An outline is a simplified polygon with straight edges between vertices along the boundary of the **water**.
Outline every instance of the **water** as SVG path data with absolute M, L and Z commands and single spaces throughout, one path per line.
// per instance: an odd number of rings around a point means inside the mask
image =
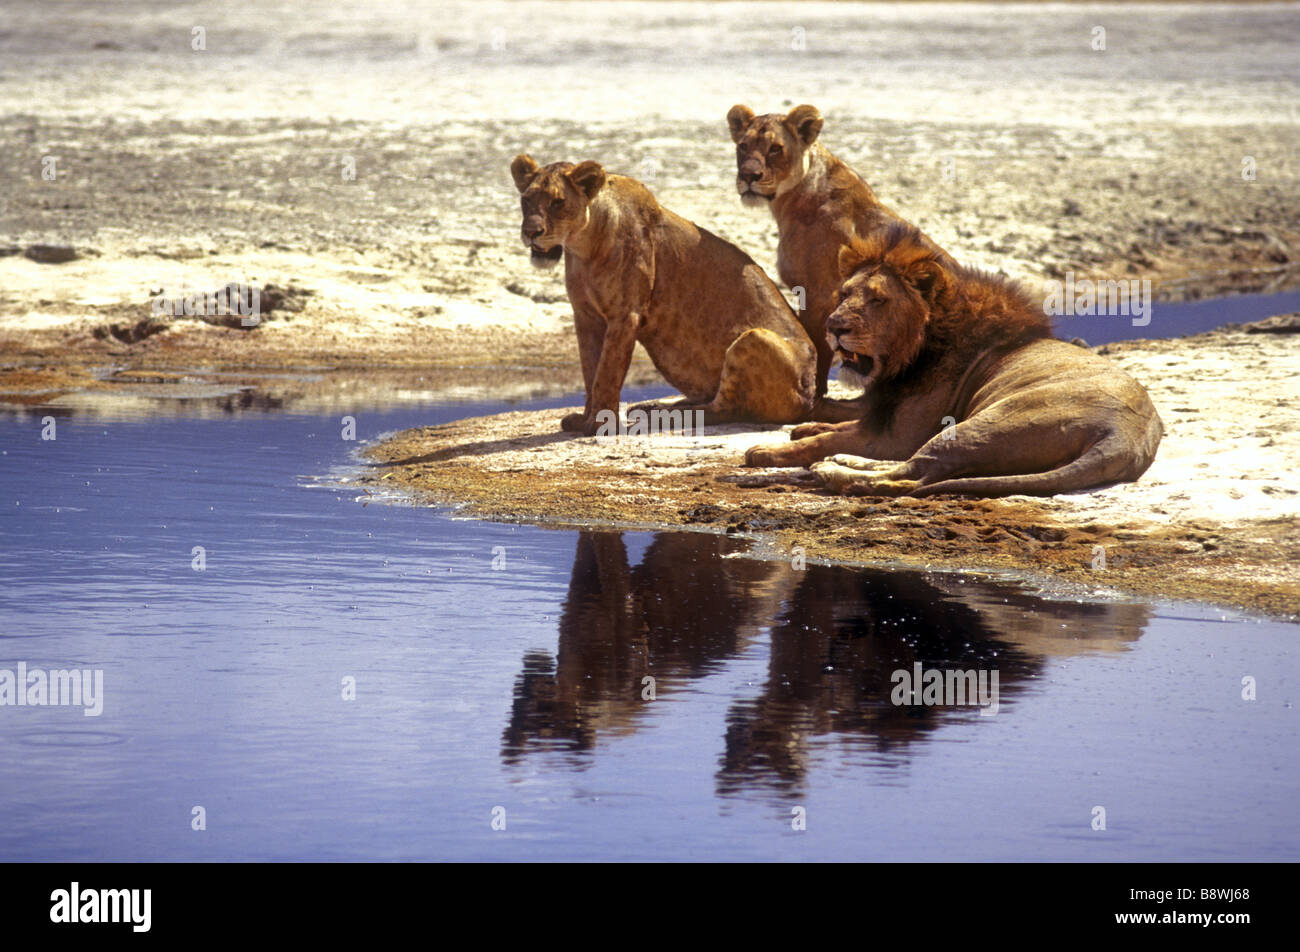
M 1249 323 L 1278 315 L 1300 311 L 1300 290 L 1273 293 L 1241 294 L 1189 302 L 1151 302 L 1151 309 L 1144 319 L 1150 322 L 1142 327 L 1133 326 L 1134 317 L 1122 315 L 1103 315 L 1059 317 L 1054 320 L 1055 335 L 1066 339 L 1080 337 L 1093 346 L 1131 339 L 1166 339 L 1193 335 L 1216 329 L 1228 323 Z
M 105 702 L 98 718 L 73 707 L 0 707 L 0 860 L 573 859 L 1295 859 L 1299 856 L 1295 625 L 1244 619 L 1199 607 L 1044 601 L 1019 588 L 945 575 L 864 571 L 745 558 L 746 542 L 708 534 L 585 532 L 472 522 L 438 510 L 372 503 L 336 481 L 354 463 L 337 416 L 253 412 L 221 418 L 58 418 L 56 441 L 41 441 L 40 411 L 0 420 L 0 667 L 103 669 Z M 891 705 L 892 672 L 919 661 L 926 667 L 999 671 L 999 711 Z M 501 409 L 485 405 L 436 405 L 356 414 L 359 437 Z M 1240 699 L 1245 675 L 1257 678 L 1258 701 Z M 1106 808 L 1107 830 L 1091 830 L 1093 807 Z M 194 807 L 205 809 L 206 831 L 191 830 Z M 805 810 L 806 831 L 792 830 L 795 808 Z M 343 700 L 345 678 L 355 678 L 355 700 Z

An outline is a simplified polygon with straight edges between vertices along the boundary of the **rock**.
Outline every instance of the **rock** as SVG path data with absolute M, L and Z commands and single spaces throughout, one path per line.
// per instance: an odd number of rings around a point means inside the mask
M 122 343 L 133 344 L 162 331 L 168 327 L 170 322 L 149 317 L 140 320 L 134 324 L 115 323 L 95 328 L 92 335 L 97 339 L 104 340 L 110 337 Z
M 211 325 L 227 327 L 248 331 L 258 326 L 274 312 L 297 312 L 302 310 L 306 301 L 314 292 L 292 285 L 281 287 L 270 283 L 260 288 L 246 288 L 233 282 L 223 287 L 203 294 L 196 293 L 169 299 L 155 297 L 154 307 L 161 307 L 163 313 L 176 318 L 196 319 Z M 246 310 L 252 307 L 254 293 L 256 297 L 256 314 L 248 314 L 248 323 L 240 310 L 241 301 Z M 192 313 L 184 313 L 187 303 L 191 306 Z
M 54 264 L 63 263 L 77 259 L 79 256 L 71 246 L 63 246 L 39 244 L 35 244 L 26 248 L 24 253 L 26 257 L 39 263 Z
M 1270 333 L 1274 334 L 1295 333 L 1300 333 L 1300 311 L 1290 314 L 1280 315 L 1242 325 L 1242 329 L 1247 333 Z

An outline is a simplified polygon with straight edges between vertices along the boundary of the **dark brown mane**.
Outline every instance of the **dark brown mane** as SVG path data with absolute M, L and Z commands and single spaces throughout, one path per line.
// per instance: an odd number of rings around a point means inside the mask
M 870 393 L 870 407 L 862 422 L 878 432 L 887 429 L 902 398 L 931 385 L 935 376 L 956 382 L 985 351 L 1012 351 L 1034 340 L 1052 337 L 1051 321 L 1025 288 L 1009 278 L 949 262 L 942 251 L 926 240 L 917 227 L 897 222 L 862 245 L 866 258 L 863 267 L 875 267 L 892 272 L 901 279 L 927 269 L 940 275 L 927 299 L 930 314 L 918 356 L 900 373 L 890 379 L 877 381 Z

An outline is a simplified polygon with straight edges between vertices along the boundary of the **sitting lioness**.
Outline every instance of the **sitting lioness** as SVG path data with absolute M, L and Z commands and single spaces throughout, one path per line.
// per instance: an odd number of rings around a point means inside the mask
M 811 466 L 829 488 L 858 495 L 1007 494 L 1049 495 L 1136 480 L 1152 463 L 1164 429 L 1144 387 L 1105 359 L 1073 344 L 1053 339 L 1049 320 L 1023 289 L 1004 278 L 946 263 L 912 226 L 894 225 L 871 240 L 854 242 L 839 254 L 844 281 L 838 303 L 827 322 L 828 345 L 866 380 L 866 413 L 857 422 L 809 424 L 796 430 L 794 442 L 752 448 L 745 458 L 748 466 Z M 906 460 L 900 465 L 883 465 L 872 460 Z
M 815 397 L 815 348 L 776 285 L 745 252 L 659 205 L 642 183 L 624 175 L 607 174 L 597 162 L 555 163 L 542 168 L 528 155 L 517 155 L 510 168 L 523 202 L 522 238 L 536 264 L 547 266 L 564 259 L 566 288 L 573 310 L 586 393 L 585 412 L 566 415 L 561 428 L 592 436 L 611 413 L 617 417 L 620 391 L 638 340 L 665 379 L 687 397 L 673 409 L 702 410 L 705 423 L 738 420 L 789 422 L 808 419 Z
M 737 188 L 746 206 L 769 206 L 778 225 L 778 274 L 787 287 L 804 289 L 804 306 L 799 318 L 817 347 L 817 404 L 812 417 L 817 420 L 848 420 L 861 414 L 858 402 L 825 399 L 832 354 L 825 340 L 825 322 L 832 309 L 841 282 L 837 259 L 842 248 L 903 220 L 879 201 L 865 180 L 817 141 L 824 122 L 816 107 L 804 104 L 785 114 L 756 115 L 746 105 L 733 105 L 726 118 L 737 149 Z M 937 244 L 930 245 L 950 262 Z

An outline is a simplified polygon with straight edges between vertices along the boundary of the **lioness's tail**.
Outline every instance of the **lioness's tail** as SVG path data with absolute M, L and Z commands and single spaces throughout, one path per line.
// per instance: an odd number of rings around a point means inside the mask
M 1044 496 L 1067 492 L 1096 489 L 1119 482 L 1134 481 L 1142 475 L 1153 461 L 1161 430 L 1157 422 L 1154 439 L 1134 453 L 1134 448 L 1119 433 L 1114 431 L 1095 443 L 1076 459 L 1055 469 L 1041 473 L 947 479 L 919 486 L 909 494 L 917 497 L 938 494 L 962 494 L 980 496 L 999 496 L 1016 494 Z

